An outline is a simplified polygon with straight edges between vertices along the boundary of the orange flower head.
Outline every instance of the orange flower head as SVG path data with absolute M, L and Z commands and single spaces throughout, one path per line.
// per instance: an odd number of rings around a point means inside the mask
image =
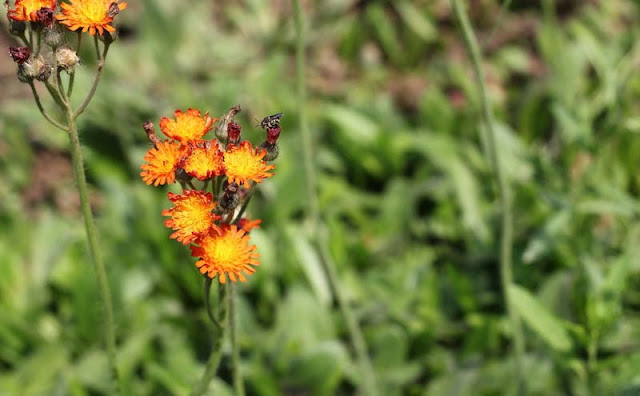
M 72 3 L 61 3 L 62 14 L 56 15 L 56 18 L 70 30 L 75 31 L 81 28 L 83 33 L 88 31 L 91 35 L 95 35 L 96 31 L 101 35 L 106 31 L 114 33 L 115 29 L 111 24 L 115 15 L 120 11 L 127 8 L 127 3 L 110 0 L 72 0 Z
M 57 1 L 55 0 L 16 0 L 14 8 L 8 10 L 8 17 L 17 21 L 25 21 L 34 22 L 38 21 L 37 11 L 43 8 L 55 9 Z
M 243 230 L 247 233 L 248 233 L 254 228 L 260 228 L 260 225 L 262 221 L 261 219 L 254 220 L 252 221 L 246 218 L 242 218 L 237 221 L 237 225 Z
M 162 141 L 158 141 L 154 147 L 153 147 L 145 154 L 144 159 L 147 163 L 141 166 L 142 171 L 140 174 L 144 182 L 149 185 L 153 184 L 156 186 L 175 182 L 175 171 L 178 163 L 182 155 L 183 151 L 180 144 L 176 142 Z
M 195 177 L 199 180 L 205 180 L 224 173 L 224 169 L 223 156 L 218 144 L 217 139 L 213 141 L 202 141 L 196 144 L 191 144 L 188 150 L 182 160 L 179 166 L 190 176 Z
M 216 206 L 211 193 L 207 193 L 195 190 L 187 190 L 181 195 L 168 193 L 169 200 L 174 204 L 174 207 L 162 211 L 162 215 L 172 217 L 164 221 L 165 226 L 174 230 L 170 237 L 185 245 L 190 243 L 213 230 L 219 232 L 219 227 L 213 223 L 221 218 L 212 212 Z
M 209 117 L 207 112 L 203 117 L 200 111 L 195 109 L 189 108 L 185 114 L 180 110 L 174 111 L 175 119 L 170 119 L 166 117 L 161 118 L 159 125 L 163 133 L 170 138 L 185 143 L 192 141 L 201 139 L 208 131 L 212 129 L 212 125 L 218 119 Z
M 243 282 L 247 280 L 242 272 L 249 275 L 256 271 L 252 266 L 258 266 L 259 263 L 255 245 L 249 245 L 249 237 L 244 230 L 238 229 L 236 225 L 223 224 L 221 231 L 217 233 L 213 231 L 195 241 L 199 246 L 191 245 L 192 256 L 201 258 L 196 264 L 202 274 L 206 274 L 210 278 L 218 277 L 220 283 L 226 283 L 227 277 L 235 283 L 238 279 Z
M 226 168 L 226 172 L 229 182 L 233 182 L 242 185 L 246 188 L 250 188 L 250 180 L 259 183 L 265 178 L 272 177 L 273 173 L 268 173 L 268 171 L 274 169 L 275 165 L 267 165 L 266 161 L 263 159 L 266 154 L 265 150 L 256 150 L 249 141 L 244 141 L 238 146 L 230 145 L 228 150 L 224 154 L 224 164 Z

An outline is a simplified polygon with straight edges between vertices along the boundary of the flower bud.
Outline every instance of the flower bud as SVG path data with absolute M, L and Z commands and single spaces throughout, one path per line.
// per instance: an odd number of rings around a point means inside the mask
M 64 36 L 63 32 L 54 25 L 53 26 L 45 28 L 43 36 L 43 40 L 45 44 L 54 49 L 60 46 L 64 41 Z
M 32 81 L 34 77 L 30 73 L 30 68 L 26 66 L 29 63 L 23 63 L 25 64 L 20 64 L 18 68 L 17 76 L 19 80 L 20 81 L 24 83 L 28 83 Z
M 226 145 L 228 137 L 228 126 L 232 121 L 234 117 L 237 113 L 241 111 L 240 105 L 236 105 L 230 109 L 217 125 L 214 132 L 219 141 Z
M 9 33 L 15 36 L 22 36 L 24 33 L 26 29 L 26 23 L 23 21 L 19 21 L 9 18 Z
M 71 74 L 75 67 L 79 63 L 79 58 L 74 50 L 64 47 L 56 51 L 56 58 L 58 65 L 59 70 L 64 70 L 68 73 Z
M 155 128 L 153 123 L 151 121 L 147 121 L 143 123 L 143 128 L 145 131 L 149 140 L 155 144 L 159 141 L 155 132 Z
M 36 68 L 36 73 L 35 78 L 39 81 L 40 81 L 44 82 L 48 80 L 51 74 L 52 70 L 52 66 L 44 61 L 36 60 L 35 64 Z
M 175 172 L 175 175 L 176 179 L 184 189 L 187 184 L 191 182 L 192 177 L 187 174 L 185 170 L 181 168 L 177 168 Z
M 228 123 L 227 130 L 228 143 L 231 144 L 237 144 L 240 140 L 241 130 L 241 126 L 233 121 Z
M 238 206 L 240 202 L 239 187 L 236 183 L 230 183 L 226 185 L 222 195 L 219 200 L 218 205 L 222 213 L 229 213 Z
M 266 141 L 270 144 L 274 144 L 276 143 L 281 131 L 281 126 L 277 126 L 272 128 L 268 128 L 267 131 Z
M 276 159 L 278 157 L 279 153 L 279 148 L 277 144 L 275 143 L 269 143 L 268 141 L 264 141 L 259 147 L 260 150 L 265 150 L 266 154 L 264 158 L 265 161 L 272 161 Z
M 24 63 L 28 60 L 30 55 L 30 51 L 28 47 L 10 47 L 9 49 L 9 53 L 13 60 L 20 65 Z
M 99 35 L 99 39 L 107 45 L 109 45 L 116 41 L 118 37 L 118 31 L 111 32 L 104 30 L 103 34 Z
M 51 8 L 43 7 L 36 11 L 36 13 L 38 22 L 43 26 L 43 27 L 48 28 L 52 27 L 54 23 L 54 12 Z

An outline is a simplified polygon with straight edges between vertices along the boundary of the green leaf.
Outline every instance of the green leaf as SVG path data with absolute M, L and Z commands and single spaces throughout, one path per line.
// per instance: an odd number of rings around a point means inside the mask
M 529 326 L 548 344 L 555 350 L 564 352 L 568 351 L 571 347 L 572 342 L 566 330 L 559 319 L 543 306 L 534 295 L 527 290 L 517 285 L 510 285 L 508 289 L 509 296 L 515 308 Z

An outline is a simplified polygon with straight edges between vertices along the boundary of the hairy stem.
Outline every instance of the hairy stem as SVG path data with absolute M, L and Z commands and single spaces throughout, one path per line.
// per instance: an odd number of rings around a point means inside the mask
M 77 187 L 80 197 L 81 210 L 83 215 L 90 254 L 94 264 L 101 298 L 104 312 L 104 325 L 108 359 L 110 369 L 114 388 L 110 394 L 117 394 L 119 390 L 118 377 L 119 379 L 116 361 L 116 346 L 111 293 L 109 286 L 106 272 L 99 247 L 96 227 L 90 205 L 88 190 L 80 141 L 77 128 L 73 114 L 70 108 L 66 107 L 66 120 L 68 128 L 72 159 L 74 171 Z
M 206 392 L 212 379 L 216 374 L 222 355 L 222 345 L 225 333 L 227 318 L 227 308 L 229 295 L 226 285 L 220 285 L 219 289 L 218 310 L 218 322 L 220 323 L 220 327 L 214 327 L 214 344 L 204 372 L 199 382 L 195 384 L 190 394 L 192 396 L 201 396 Z
M 487 133 L 486 137 L 490 162 L 496 177 L 500 196 L 501 213 L 500 269 L 502 290 L 512 328 L 513 349 L 516 365 L 518 394 L 526 393 L 524 371 L 524 356 L 525 348 L 521 322 L 508 293 L 509 286 L 513 284 L 512 259 L 513 228 L 512 219 L 511 198 L 509 185 L 501 166 L 501 159 L 497 150 L 493 116 L 486 91 L 482 66 L 482 59 L 477 41 L 466 12 L 458 0 L 451 0 L 452 6 L 463 31 L 464 38 L 473 66 L 477 81 L 479 98 L 482 108 L 482 115 Z
M 232 350 L 232 361 L 233 381 L 235 396 L 245 396 L 244 384 L 240 364 L 239 346 L 237 340 L 237 315 L 235 286 L 234 282 L 230 282 L 228 286 L 229 288 L 228 306 L 229 314 L 229 327 Z
M 49 123 L 58 128 L 62 130 L 68 132 L 67 127 L 59 122 L 52 118 L 44 108 L 42 104 L 39 96 L 35 87 L 34 83 L 31 81 L 29 84 L 33 94 L 35 102 L 36 102 L 37 106 L 41 113 Z

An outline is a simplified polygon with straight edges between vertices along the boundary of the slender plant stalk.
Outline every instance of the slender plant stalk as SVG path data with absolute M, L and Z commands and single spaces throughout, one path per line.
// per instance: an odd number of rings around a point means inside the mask
M 512 0 L 504 0 L 501 6 L 500 10 L 493 26 L 484 43 L 485 45 L 490 43 L 496 33 L 502 24 L 503 20 L 506 15 L 506 13 L 510 6 Z
M 375 396 L 379 394 L 375 379 L 373 367 L 367 351 L 367 346 L 357 321 L 350 307 L 347 299 L 339 285 L 338 275 L 335 269 L 335 265 L 326 246 L 327 246 L 326 240 L 318 243 L 321 256 L 321 262 L 327 275 L 337 301 L 341 313 L 346 323 L 347 327 L 360 369 L 362 378 L 361 388 L 363 394 L 370 396 Z
M 293 0 L 293 5 L 295 17 L 295 23 L 297 39 L 296 42 L 296 87 L 297 95 L 299 126 L 302 138 L 303 155 L 308 201 L 307 216 L 310 222 L 312 231 L 316 229 L 319 216 L 318 202 L 316 192 L 317 187 L 314 166 L 314 142 L 307 124 L 306 113 L 306 87 L 305 68 L 306 64 L 305 59 L 305 34 L 303 13 L 300 4 L 300 0 Z
M 296 79 L 299 125 L 302 137 L 304 163 L 308 200 L 307 215 L 310 225 L 311 235 L 319 236 L 319 209 L 316 191 L 317 189 L 314 165 L 314 143 L 307 125 L 305 108 L 306 104 L 305 55 L 305 38 L 303 14 L 299 0 L 293 0 L 293 5 L 297 38 L 296 45 Z M 317 240 L 317 247 L 322 258 L 321 262 L 325 273 L 340 308 L 341 313 L 347 325 L 347 330 L 355 350 L 361 373 L 361 388 L 364 394 L 371 396 L 378 396 L 378 391 L 375 382 L 373 367 L 369 358 L 365 341 L 359 326 L 348 304 L 346 297 L 342 292 L 334 265 L 328 253 L 327 242 L 323 240 Z
M 240 365 L 239 347 L 237 340 L 237 322 L 236 295 L 234 282 L 230 282 L 228 286 L 229 288 L 229 295 L 227 300 L 228 304 L 229 318 L 229 327 L 232 350 L 232 363 L 233 381 L 235 396 L 244 396 L 245 394 L 243 378 Z
M 214 328 L 214 337 L 215 339 L 211 354 L 208 361 L 204 372 L 199 382 L 195 384 L 190 394 L 192 396 L 201 396 L 206 392 L 212 379 L 216 374 L 222 355 L 222 344 L 224 339 L 227 319 L 227 310 L 229 295 L 230 294 L 227 290 L 228 285 L 219 285 L 218 312 L 218 317 L 217 322 L 221 325 Z
M 99 247 L 96 227 L 93 216 L 91 211 L 81 146 L 78 134 L 77 126 L 71 108 L 67 105 L 66 112 L 66 119 L 71 150 L 72 160 L 77 187 L 80 197 L 81 209 L 83 216 L 85 225 L 85 229 L 89 246 L 89 250 L 94 263 L 102 302 L 104 311 L 104 320 L 106 344 L 109 364 L 113 381 L 114 390 L 112 394 L 119 394 L 118 373 L 116 362 L 116 345 L 111 294 L 105 268 Z
M 525 348 L 521 322 L 508 293 L 509 286 L 513 284 L 512 261 L 512 247 L 513 231 L 511 201 L 511 196 L 508 182 L 501 166 L 501 160 L 496 145 L 496 140 L 493 116 L 486 91 L 482 66 L 482 59 L 477 41 L 466 12 L 458 0 L 451 0 L 452 7 L 463 31 L 464 38 L 473 66 L 476 77 L 482 110 L 482 115 L 487 134 L 486 138 L 491 164 L 497 180 L 500 198 L 502 223 L 501 230 L 500 267 L 501 285 L 513 333 L 513 349 L 516 365 L 518 394 L 526 393 L 524 371 L 524 356 Z
M 55 127 L 67 132 L 67 127 L 59 122 L 52 118 L 44 108 L 42 104 L 38 93 L 32 80 L 29 84 L 32 91 L 33 96 L 39 110 L 46 120 Z

